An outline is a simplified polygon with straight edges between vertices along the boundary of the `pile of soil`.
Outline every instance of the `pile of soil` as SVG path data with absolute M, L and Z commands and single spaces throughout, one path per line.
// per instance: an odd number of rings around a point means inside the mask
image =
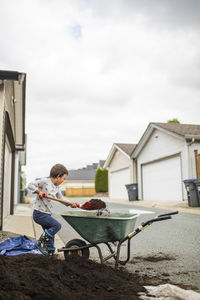
M 145 290 L 143 286 L 162 283 L 158 278 L 149 278 L 145 275 L 138 273 L 131 274 L 121 269 L 116 270 L 110 266 L 102 265 L 93 261 L 77 256 L 69 256 L 66 260 L 62 260 L 57 257 L 47 257 L 40 255 L 25 254 L 16 256 L 0 256 L 0 300 L 14 299 L 19 300 L 28 300 L 32 299 L 36 300 L 47 299 L 71 299 L 69 300 L 78 299 L 139 299 L 138 292 L 144 292 Z

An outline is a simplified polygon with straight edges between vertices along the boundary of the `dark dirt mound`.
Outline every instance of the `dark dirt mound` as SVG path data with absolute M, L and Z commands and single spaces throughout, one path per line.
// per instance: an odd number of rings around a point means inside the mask
M 130 263 L 134 263 L 135 264 L 138 260 L 142 260 L 151 262 L 155 262 L 166 261 L 174 260 L 176 259 L 172 256 L 165 254 L 159 253 L 159 254 L 152 256 L 143 256 L 145 257 L 139 256 L 135 256 Z
M 69 300 L 78 299 L 138 299 L 137 292 L 144 291 L 143 285 L 153 284 L 152 278 L 136 273 L 131 274 L 120 269 L 116 270 L 109 266 L 99 264 L 81 257 L 72 256 L 65 260 L 61 260 L 55 257 L 46 257 L 38 255 L 24 254 L 24 255 L 5 257 L 0 255 L 0 300 L 14 299 L 19 300 L 27 300 L 32 299 L 36 300 L 47 299 L 71 299 Z M 162 283 L 157 280 L 157 284 Z

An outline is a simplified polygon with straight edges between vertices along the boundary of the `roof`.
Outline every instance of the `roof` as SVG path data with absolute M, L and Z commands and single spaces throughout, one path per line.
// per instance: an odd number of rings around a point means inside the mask
M 96 170 L 97 169 L 79 169 L 77 170 L 69 170 L 69 173 L 66 179 L 66 181 L 73 180 L 95 180 Z
M 126 156 L 130 158 L 131 154 L 135 148 L 136 146 L 136 144 L 120 143 L 114 143 L 112 146 L 112 147 L 106 160 L 104 166 L 104 168 L 107 168 L 112 160 L 112 159 L 114 155 L 117 150 L 121 152 Z
M 98 166 L 101 168 L 103 168 L 105 161 L 106 160 L 99 160 L 99 162 Z
M 136 146 L 136 144 L 127 144 L 117 143 L 114 145 L 116 145 L 123 151 L 130 156 Z
M 0 70 L 0 79 L 3 80 L 12 80 L 19 81 L 24 80 L 24 78 L 26 75 L 27 74 L 15 71 Z
M 200 125 L 187 124 L 173 123 L 151 123 L 149 124 L 154 124 L 167 130 L 180 135 L 183 136 L 191 136 L 200 135 Z
M 161 123 L 154 122 L 150 123 L 145 131 L 136 147 L 134 149 L 131 155 L 132 158 L 136 158 L 146 143 L 153 131 L 156 129 L 163 131 L 176 137 L 176 138 L 183 139 L 187 141 L 191 141 L 193 138 L 199 141 L 200 139 L 200 125 L 187 124 L 173 123 Z

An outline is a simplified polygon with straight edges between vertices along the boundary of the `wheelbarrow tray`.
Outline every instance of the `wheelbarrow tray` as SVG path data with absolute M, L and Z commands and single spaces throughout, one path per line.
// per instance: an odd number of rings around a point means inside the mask
M 91 212 L 83 211 L 78 211 L 72 212 L 61 213 L 61 215 L 80 235 L 91 244 L 104 243 L 110 242 L 119 241 L 129 234 L 129 233 L 133 231 L 136 221 L 138 214 L 128 213 L 111 213 L 106 216 L 104 215 L 98 216 L 96 211 Z

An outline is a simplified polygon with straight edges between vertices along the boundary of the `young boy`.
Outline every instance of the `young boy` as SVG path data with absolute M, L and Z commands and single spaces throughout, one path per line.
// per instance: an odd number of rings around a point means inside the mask
M 37 180 L 31 183 L 29 183 L 28 188 L 32 193 L 36 193 L 37 197 L 34 204 L 33 218 L 35 222 L 41 225 L 44 231 L 44 232 L 36 243 L 36 247 L 45 255 L 53 254 L 55 250 L 54 245 L 54 237 L 57 232 L 61 229 L 61 224 L 51 216 L 51 212 L 52 206 L 51 201 L 47 198 L 42 198 L 44 193 L 49 196 L 56 197 L 60 199 L 64 199 L 64 198 L 60 190 L 59 185 L 64 181 L 68 174 L 66 167 L 60 164 L 55 164 L 52 168 L 50 172 L 50 178 L 46 178 Z M 72 203 L 72 207 L 76 208 L 76 204 Z

